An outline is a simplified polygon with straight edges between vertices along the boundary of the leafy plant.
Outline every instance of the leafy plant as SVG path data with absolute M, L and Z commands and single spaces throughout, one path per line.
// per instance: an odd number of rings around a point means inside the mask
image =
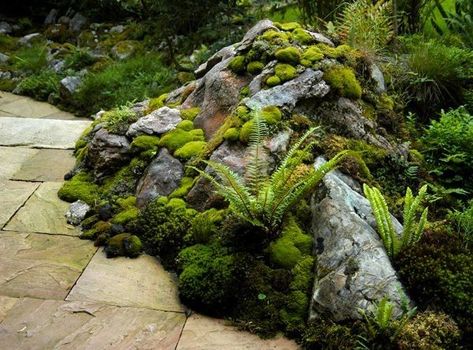
M 46 69 L 39 72 L 31 75 L 22 80 L 17 86 L 15 92 L 33 97 L 39 100 L 47 100 L 49 95 L 52 93 L 59 93 L 60 78 L 54 71 Z
M 385 200 L 380 191 L 376 188 L 372 188 L 365 184 L 363 188 L 364 192 L 370 203 L 375 217 L 379 234 L 390 257 L 394 257 L 403 249 L 408 246 L 416 243 L 421 237 L 427 220 L 428 208 L 424 208 L 419 220 L 416 224 L 415 222 L 416 215 L 421 207 L 421 203 L 427 191 L 427 187 L 425 184 L 419 191 L 418 196 L 414 197 L 410 188 L 407 189 L 404 201 L 403 222 L 403 230 L 400 236 L 395 231 L 389 211 Z
M 249 145 L 251 157 L 246 169 L 245 177 L 240 176 L 221 163 L 210 161 L 204 162 L 216 172 L 216 177 L 194 167 L 201 175 L 209 180 L 215 187 L 217 192 L 228 201 L 230 210 L 242 219 L 256 226 L 264 228 L 267 233 L 275 233 L 287 211 L 314 188 L 328 172 L 334 169 L 347 155 L 348 151 L 342 151 L 317 169 L 307 167 L 302 164 L 304 158 L 315 142 L 311 142 L 301 150 L 303 144 L 317 129 L 313 128 L 306 132 L 294 145 L 289 151 L 277 169 L 269 176 L 267 172 L 268 163 L 266 151 L 263 145 L 263 140 L 267 133 L 267 127 L 258 111 L 255 115 Z M 223 181 L 218 181 L 217 176 Z
M 336 23 L 337 32 L 341 40 L 358 49 L 374 54 L 386 48 L 386 46 L 393 37 L 392 5 L 391 1 L 380 0 L 374 2 L 371 0 L 358 0 L 347 5 L 341 13 Z
M 455 210 L 449 214 L 449 219 L 452 220 L 457 231 L 463 238 L 465 242 L 470 246 L 473 242 L 473 200 L 471 200 L 466 208 L 462 211 Z

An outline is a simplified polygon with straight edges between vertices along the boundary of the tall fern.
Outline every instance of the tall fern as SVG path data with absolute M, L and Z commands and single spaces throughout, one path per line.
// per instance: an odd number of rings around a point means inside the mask
M 414 197 L 410 188 L 407 188 L 404 201 L 403 220 L 403 230 L 400 236 L 396 233 L 393 225 L 386 201 L 380 191 L 376 188 L 372 188 L 365 184 L 363 188 L 365 195 L 370 202 L 377 225 L 378 232 L 389 256 L 394 257 L 404 248 L 417 242 L 421 237 L 427 220 L 428 208 L 423 209 L 422 213 L 416 223 L 417 212 L 420 211 L 421 205 L 426 193 L 427 185 L 424 185 L 419 191 L 418 196 Z
M 262 227 L 269 234 L 276 232 L 284 216 L 294 204 L 313 190 L 328 172 L 332 170 L 348 155 L 348 151 L 341 152 L 317 169 L 313 168 L 306 172 L 297 171 L 303 162 L 303 152 L 296 152 L 302 149 L 308 152 L 313 146 L 315 142 L 311 142 L 303 148 L 302 147 L 306 140 L 316 132 L 317 128 L 313 128 L 307 131 L 291 148 L 276 170 L 270 176 L 267 171 L 267 154 L 263 144 L 264 137 L 268 134 L 264 120 L 256 113 L 249 146 L 251 158 L 246 168 L 245 176 L 240 176 L 223 164 L 211 161 L 204 162 L 216 172 L 216 177 L 196 168 L 193 168 L 210 181 L 215 187 L 216 191 L 228 201 L 230 209 L 242 219 L 256 226 Z

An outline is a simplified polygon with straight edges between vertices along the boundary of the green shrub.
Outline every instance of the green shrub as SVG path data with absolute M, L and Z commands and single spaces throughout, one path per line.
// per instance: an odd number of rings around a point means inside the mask
M 73 202 L 78 200 L 82 200 L 90 205 L 94 205 L 99 198 L 99 186 L 94 183 L 92 177 L 86 173 L 82 172 L 77 174 L 71 179 L 65 182 L 64 183 L 58 193 L 59 198 L 65 201 L 69 202 Z
M 16 88 L 18 92 L 25 95 L 30 96 L 38 100 L 47 100 L 50 94 L 59 94 L 60 78 L 54 71 L 45 69 L 38 73 L 33 74 L 20 81 Z
M 360 84 L 356 78 L 355 73 L 352 68 L 337 65 L 337 66 L 332 67 L 325 72 L 323 77 L 332 88 L 340 95 L 345 97 L 358 99 L 361 98 L 362 93 L 362 89 Z
M 287 48 L 282 48 L 276 51 L 275 54 L 276 59 L 281 62 L 286 63 L 293 64 L 297 64 L 299 63 L 301 58 L 301 54 L 300 50 L 296 47 L 285 47 Z
M 173 71 L 163 63 L 160 55 L 154 54 L 146 54 L 141 56 L 137 56 L 129 59 L 112 63 L 100 72 L 90 73 L 86 76 L 78 92 L 74 97 L 75 105 L 85 113 L 94 113 L 101 109 L 109 109 L 119 105 L 123 105 L 134 100 L 142 100 L 149 96 L 157 96 L 171 89 L 175 83 L 175 75 Z
M 189 236 L 193 243 L 209 243 L 213 236 L 218 233 L 218 226 L 223 220 L 223 210 L 219 210 L 212 208 L 208 210 L 200 213 L 195 216 L 191 224 L 191 228 L 189 232 Z
M 87 49 L 77 48 L 73 50 L 72 54 L 67 57 L 65 61 L 66 67 L 75 71 L 79 71 L 95 63 L 97 59 L 91 55 L 91 53 Z
M 163 203 L 158 198 L 152 202 L 142 211 L 138 217 L 137 223 L 138 235 L 141 239 L 147 252 L 152 255 L 158 255 L 161 259 L 165 267 L 175 267 L 175 259 L 178 253 L 184 246 L 184 236 L 189 232 L 191 220 L 185 208 L 174 208 Z
M 432 121 L 421 139 L 424 145 L 423 153 L 427 162 L 431 165 L 434 174 L 438 176 L 443 183 L 453 186 L 463 187 L 469 190 L 473 190 L 473 183 L 471 176 L 473 169 L 473 116 L 468 113 L 465 108 L 460 108 L 446 112 L 442 112 L 439 121 Z
M 460 348 L 459 342 L 460 338 L 460 332 L 455 322 L 447 315 L 443 313 L 438 313 L 431 311 L 427 311 L 416 315 L 413 319 L 406 324 L 403 328 L 397 341 L 400 350 L 405 350 L 450 349 L 452 350 Z
M 473 288 L 473 275 L 472 271 L 473 259 L 471 248 L 466 247 L 461 239 L 455 235 L 451 235 L 444 231 L 440 230 L 425 235 L 418 244 L 412 246 L 401 252 L 396 259 L 396 268 L 402 281 L 408 292 L 419 306 L 423 309 L 431 308 L 444 311 L 452 317 L 459 324 L 466 338 L 473 336 L 473 296 L 471 292 Z
M 184 303 L 199 310 L 205 310 L 206 312 L 219 313 L 223 310 L 232 305 L 231 301 L 235 298 L 235 287 L 236 279 L 234 275 L 235 264 L 233 256 L 228 254 L 225 249 L 216 245 L 209 246 L 199 244 L 187 248 L 181 251 L 178 258 L 181 272 L 179 276 L 179 289 L 180 295 Z

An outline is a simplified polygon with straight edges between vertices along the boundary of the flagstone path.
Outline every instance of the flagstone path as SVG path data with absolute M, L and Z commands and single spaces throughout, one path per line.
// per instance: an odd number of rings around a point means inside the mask
M 238 331 L 223 321 L 187 312 L 179 300 L 174 277 L 165 271 L 155 258 L 143 255 L 136 259 L 119 258 L 106 259 L 101 249 L 97 249 L 91 242 L 78 239 L 79 230 L 67 224 L 63 216 L 69 205 L 58 199 L 56 194 L 63 180 L 63 176 L 74 164 L 72 153 L 74 142 L 90 123 L 45 103 L 36 102 L 28 98 L 0 92 L 0 349 L 48 350 L 53 349 L 175 349 L 182 350 L 297 349 L 295 343 L 281 337 L 269 340 L 262 340 L 251 334 Z

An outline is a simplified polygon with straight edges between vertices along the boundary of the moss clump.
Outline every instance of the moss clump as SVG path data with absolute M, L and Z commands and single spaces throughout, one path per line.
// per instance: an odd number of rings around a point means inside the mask
M 321 61 L 324 57 L 324 55 L 322 51 L 316 46 L 311 46 L 304 51 L 302 55 L 301 63 L 306 66 L 312 66 L 314 62 Z
M 193 141 L 186 143 L 186 144 L 175 151 L 174 156 L 185 160 L 201 155 L 206 148 L 207 143 L 204 141 Z
M 159 145 L 163 147 L 167 147 L 171 152 L 173 152 L 182 147 L 186 144 L 193 141 L 204 141 L 203 130 L 199 129 L 188 131 L 176 128 L 162 136 L 160 140 Z
M 199 244 L 187 248 L 181 251 L 178 258 L 181 272 L 179 276 L 179 289 L 180 295 L 183 301 L 190 306 L 200 310 L 204 309 L 211 310 L 215 313 L 219 313 L 227 307 L 232 305 L 232 301 L 235 296 L 235 288 L 236 278 L 234 273 L 235 267 L 234 257 L 228 254 L 225 249 L 217 245 L 205 245 Z
M 217 235 L 219 226 L 223 220 L 225 215 L 225 210 L 219 210 L 212 208 L 208 210 L 197 214 L 192 221 L 191 228 L 189 232 L 189 240 L 195 243 L 209 243 L 214 236 Z
M 290 80 L 294 78 L 298 75 L 296 68 L 291 65 L 287 64 L 278 63 L 275 68 L 275 74 L 282 82 Z
M 178 123 L 176 127 L 183 130 L 188 131 L 192 130 L 194 127 L 194 125 L 192 121 L 188 120 L 184 120 L 179 123 Z
M 230 128 L 224 133 L 223 137 L 225 140 L 232 141 L 237 141 L 239 138 L 240 134 L 238 129 L 236 128 Z
M 293 38 L 298 42 L 301 44 L 309 44 L 313 42 L 315 40 L 314 39 L 310 34 L 310 33 L 305 30 L 301 28 L 296 28 L 292 33 Z
M 362 93 L 362 89 L 360 84 L 356 78 L 355 73 L 352 68 L 344 66 L 337 65 L 332 67 L 324 73 L 324 78 L 335 91 L 342 96 L 357 99 L 361 98 Z
M 119 256 L 137 257 L 142 250 L 142 245 L 141 240 L 137 236 L 126 233 L 122 233 L 117 235 L 116 235 L 109 239 L 106 244 L 104 250 L 108 258 Z
M 271 261 L 278 266 L 289 269 L 293 268 L 305 255 L 310 255 L 312 247 L 312 238 L 301 230 L 294 218 L 291 217 L 288 221 L 284 228 L 280 238 L 270 244 L 269 251 Z
M 268 78 L 266 81 L 266 85 L 270 87 L 272 87 L 281 84 L 281 80 L 278 76 L 274 75 L 269 77 Z
M 264 32 L 261 37 L 264 40 L 268 41 L 272 43 L 280 43 L 287 42 L 289 39 L 289 34 L 271 29 Z
M 261 115 L 268 125 L 272 125 L 276 124 L 281 121 L 282 117 L 282 114 L 279 108 L 275 106 L 267 106 L 262 109 L 261 114 Z
M 79 200 L 83 201 L 90 205 L 94 205 L 97 200 L 98 202 L 100 190 L 99 186 L 94 183 L 92 177 L 86 173 L 82 172 L 77 174 L 71 179 L 65 182 L 62 186 L 58 193 L 59 198 L 65 201 L 69 202 L 73 202 Z
M 236 116 L 243 121 L 247 121 L 252 118 L 249 116 L 250 112 L 250 111 L 247 107 L 243 105 L 239 105 L 236 109 L 235 112 Z
M 377 101 L 376 104 L 377 108 L 387 111 L 392 111 L 394 108 L 395 104 L 393 98 L 392 98 L 388 95 L 385 93 L 384 93 L 379 96 Z
M 285 23 L 274 23 L 277 28 L 286 31 L 292 31 L 298 28 L 301 28 L 301 26 L 299 23 L 295 22 L 289 22 Z
M 240 74 L 244 73 L 246 69 L 245 58 L 245 56 L 240 56 L 235 56 L 230 62 L 228 66 L 229 69 L 235 73 Z
M 114 224 L 118 224 L 123 225 L 128 223 L 134 220 L 136 220 L 139 214 L 139 209 L 135 207 L 131 207 L 122 211 L 115 215 L 111 222 Z
M 129 106 L 126 105 L 113 109 L 104 113 L 100 119 L 100 121 L 105 123 L 105 128 L 110 132 L 115 134 L 124 135 L 128 129 L 129 125 L 130 125 L 138 119 L 136 114 Z
M 244 143 L 248 143 L 250 135 L 253 129 L 253 124 L 254 124 L 253 120 L 250 120 L 243 124 L 243 125 L 241 128 L 239 136 L 240 141 Z
M 257 61 L 251 61 L 247 66 L 247 71 L 251 74 L 256 74 L 260 73 L 263 69 L 264 67 L 264 63 Z
M 181 109 L 180 112 L 181 118 L 185 120 L 188 120 L 193 121 L 200 112 L 200 108 L 199 107 L 195 107 L 193 108 L 185 109 Z
M 147 135 L 141 135 L 133 139 L 133 140 L 131 144 L 132 149 L 135 149 L 141 151 L 153 150 L 157 150 L 159 146 L 159 137 L 155 136 Z
M 182 84 L 184 84 L 191 81 L 195 80 L 195 77 L 193 73 L 191 72 L 179 72 L 178 74 L 177 72 L 177 77 L 178 81 Z
M 148 165 L 148 160 L 140 158 L 135 158 L 130 161 L 130 163 L 122 168 L 113 175 L 104 180 L 104 183 L 102 187 L 104 197 L 117 196 L 122 196 L 126 197 L 135 193 L 137 183 L 139 179 Z M 154 153 L 156 151 L 150 150 Z
M 148 112 L 152 112 L 152 111 L 156 110 L 165 106 L 165 102 L 169 95 L 167 94 L 163 94 L 159 96 L 159 97 L 151 99 L 148 106 Z
M 325 44 L 317 44 L 317 46 L 324 54 L 326 56 L 330 58 L 337 59 L 344 57 L 346 57 L 351 54 L 354 50 L 353 48 L 349 46 L 344 44 L 334 48 Z
M 183 199 L 179 198 L 170 198 L 166 205 L 174 209 L 186 209 L 186 203 Z
M 287 48 L 283 48 L 276 51 L 275 56 L 277 60 L 284 63 L 297 64 L 299 63 L 301 58 L 301 54 L 300 50 L 296 47 L 285 47 Z
M 190 177 L 183 177 L 180 182 L 180 186 L 169 195 L 169 198 L 181 198 L 187 195 L 187 194 L 190 190 L 192 187 L 194 182 L 194 178 Z
M 94 240 L 100 235 L 107 235 L 111 232 L 112 226 L 113 225 L 109 222 L 103 221 L 98 221 L 89 229 L 85 231 L 83 231 L 80 237 L 81 239 L 85 239 Z

